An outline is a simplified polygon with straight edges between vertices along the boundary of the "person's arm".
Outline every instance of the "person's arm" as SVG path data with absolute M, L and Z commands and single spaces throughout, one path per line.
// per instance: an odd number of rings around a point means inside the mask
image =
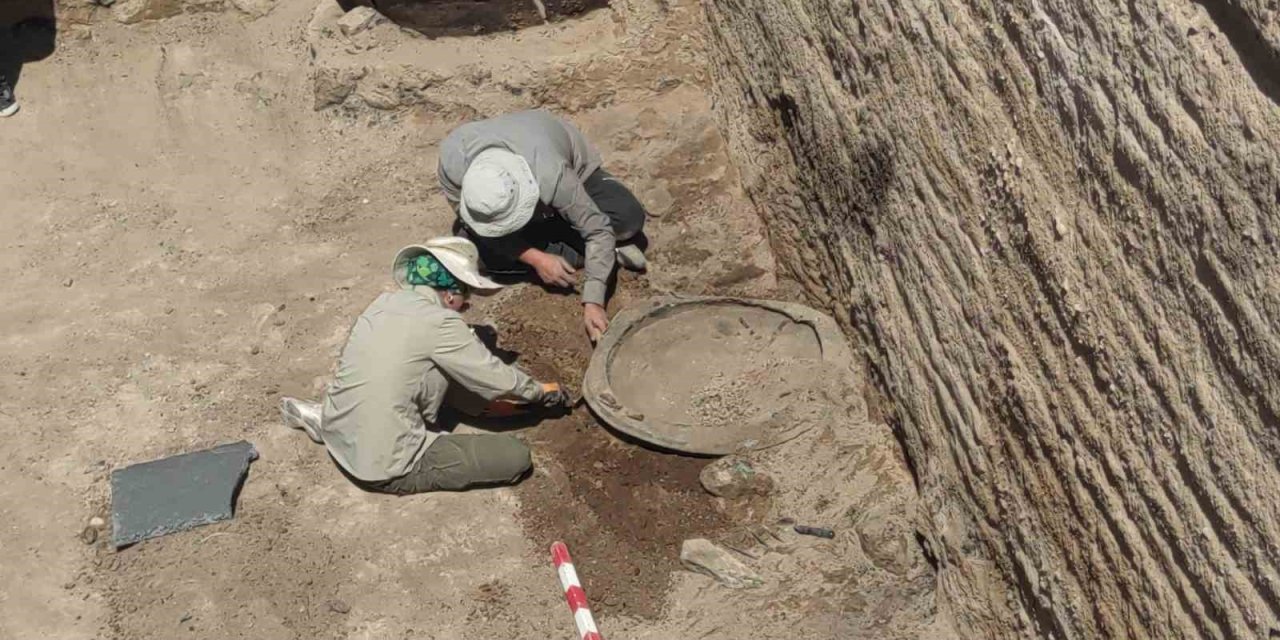
M 519 369 L 503 363 L 474 335 L 460 315 L 451 313 L 440 324 L 438 342 L 431 359 L 445 375 L 465 388 L 487 400 L 503 398 L 534 402 L 540 401 L 544 393 L 541 385 Z
M 603 307 L 607 289 L 607 281 L 614 268 L 616 239 L 608 216 L 601 211 L 586 191 L 580 179 L 568 166 L 563 166 L 554 194 L 549 204 L 573 226 L 583 238 L 585 243 L 585 275 L 582 286 L 582 300 L 584 304 L 591 304 Z

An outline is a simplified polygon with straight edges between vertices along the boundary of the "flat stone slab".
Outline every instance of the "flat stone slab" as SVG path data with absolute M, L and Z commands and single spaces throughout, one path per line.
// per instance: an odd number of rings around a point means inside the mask
M 680 557 L 681 562 L 688 570 L 710 576 L 726 587 L 737 589 L 760 587 L 764 581 L 758 574 L 738 559 L 729 551 L 705 539 L 690 539 L 683 542 Z
M 112 500 L 112 542 L 116 549 L 147 539 L 230 519 L 234 514 L 235 502 L 250 465 L 258 456 L 255 447 L 246 440 L 200 451 L 133 465 L 113 471 L 111 478 Z

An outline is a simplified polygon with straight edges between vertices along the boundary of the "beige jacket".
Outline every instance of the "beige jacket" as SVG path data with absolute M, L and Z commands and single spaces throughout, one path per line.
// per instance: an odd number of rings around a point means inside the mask
M 324 399 L 321 435 L 333 458 L 354 477 L 367 481 L 387 480 L 407 474 L 436 437 L 437 413 L 451 384 L 456 384 L 488 401 L 501 397 L 537 402 L 543 394 L 540 385 L 523 372 L 498 360 L 475 336 L 460 314 L 444 307 L 432 289 L 422 287 L 381 294 L 355 322 L 339 361 L 339 370 Z

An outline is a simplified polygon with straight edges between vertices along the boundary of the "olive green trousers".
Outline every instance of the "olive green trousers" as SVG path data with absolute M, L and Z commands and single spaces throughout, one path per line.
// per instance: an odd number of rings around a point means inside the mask
M 460 491 L 475 488 L 502 486 L 514 484 L 524 477 L 532 467 L 530 451 L 527 446 L 515 437 L 501 434 L 446 434 L 438 437 L 426 450 L 416 465 L 405 475 L 387 480 L 370 482 L 352 478 L 358 486 L 370 491 L 403 495 L 439 491 Z

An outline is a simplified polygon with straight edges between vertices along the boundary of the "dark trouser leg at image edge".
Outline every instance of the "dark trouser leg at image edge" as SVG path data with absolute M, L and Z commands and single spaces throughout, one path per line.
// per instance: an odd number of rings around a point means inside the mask
M 7 117 L 14 114 L 18 111 L 19 107 L 14 96 L 12 88 L 8 80 L 4 75 L 0 75 L 0 117 Z

